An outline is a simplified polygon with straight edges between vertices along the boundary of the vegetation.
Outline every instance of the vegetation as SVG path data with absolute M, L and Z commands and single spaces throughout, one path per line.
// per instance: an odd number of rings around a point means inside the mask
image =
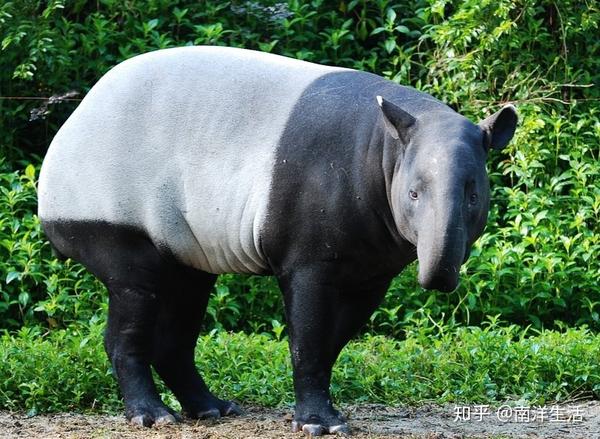
M 8 331 L 0 342 L 0 406 L 9 408 L 113 410 L 119 404 L 99 340 L 107 301 L 103 286 L 74 261 L 59 261 L 52 256 L 37 219 L 35 186 L 41 159 L 55 132 L 101 75 L 120 61 L 146 51 L 189 44 L 213 44 L 245 47 L 312 61 L 368 70 L 435 95 L 475 121 L 512 101 L 520 113 L 520 125 L 513 143 L 501 153 L 491 153 L 489 165 L 493 202 L 487 229 L 463 269 L 461 287 L 447 295 L 418 288 L 413 265 L 395 280 L 381 308 L 373 316 L 366 332 L 406 340 L 400 341 L 370 335 L 347 348 L 336 369 L 334 394 L 345 400 L 408 402 L 420 399 L 490 401 L 517 395 L 540 402 L 584 391 L 598 396 L 600 381 L 598 367 L 600 314 L 600 159 L 600 42 L 599 38 L 600 6 L 595 0 L 346 0 L 230 1 L 150 0 L 143 2 L 64 0 L 17 0 L 0 2 L 0 323 Z M 282 336 L 284 321 L 277 283 L 273 278 L 221 276 L 209 306 L 205 329 L 217 329 L 200 341 L 205 354 L 223 366 L 210 371 L 209 380 L 229 395 L 266 404 L 291 400 L 289 373 Z M 484 324 L 490 316 L 529 329 L 455 326 Z M 257 335 L 225 334 L 222 330 L 262 333 Z M 567 329 L 563 323 L 590 329 Z M 436 368 L 429 380 L 422 375 Z
M 154 0 L 134 3 L 105 0 L 98 2 L 30 1 L 5 1 L 0 7 L 0 88 L 3 96 L 59 96 L 49 101 L 0 99 L 2 164 L 0 218 L 0 319 L 9 329 L 40 321 L 53 328 L 74 320 L 88 321 L 105 301 L 101 286 L 77 264 L 53 260 L 35 217 L 35 170 L 52 136 L 77 103 L 59 97 L 74 90 L 81 98 L 99 77 L 117 62 L 149 50 L 188 44 L 219 44 L 254 48 L 312 61 L 366 69 L 431 93 L 476 120 L 496 109 L 503 101 L 517 104 L 522 120 L 515 140 L 502 154 L 492 154 L 490 165 L 493 187 L 493 206 L 487 232 L 480 240 L 464 268 L 461 287 L 449 296 L 423 290 L 416 284 L 413 267 L 395 281 L 384 304 L 372 320 L 371 331 L 399 336 L 415 312 L 472 324 L 482 322 L 487 315 L 500 315 L 509 322 L 551 328 L 556 320 L 599 328 L 600 290 L 596 282 L 600 274 L 600 188 L 598 184 L 600 144 L 599 98 L 600 44 L 597 37 L 600 9 L 596 2 L 576 0 L 557 2 L 541 0 L 461 1 L 440 0 L 312 1 L 291 0 L 286 3 L 210 0 L 203 2 Z M 223 276 L 211 304 L 207 327 L 250 330 L 269 328 L 272 320 L 283 321 L 278 291 L 274 279 Z
M 350 343 L 343 351 L 334 369 L 332 391 L 335 400 L 345 402 L 383 402 L 387 404 L 412 404 L 424 401 L 492 404 L 519 397 L 521 403 L 546 405 L 579 394 L 598 397 L 600 393 L 600 375 L 597 363 L 600 353 L 600 339 L 591 337 L 588 330 L 565 329 L 560 331 L 524 332 L 517 326 L 499 327 L 492 320 L 482 327 L 433 328 L 429 325 L 415 324 L 405 340 L 398 341 L 382 336 L 368 336 Z M 28 410 L 32 414 L 41 411 L 90 411 L 117 412 L 123 409 L 117 395 L 117 386 L 103 351 L 101 339 L 102 326 L 95 324 L 84 330 L 58 330 L 42 337 L 37 329 L 23 328 L 13 336 L 5 335 L 0 338 L 0 407 Z M 287 342 L 265 334 L 232 333 L 214 331 L 199 340 L 197 360 L 209 385 L 224 397 L 270 406 L 293 403 L 293 391 Z M 163 400 L 178 409 L 178 401 L 162 386 Z

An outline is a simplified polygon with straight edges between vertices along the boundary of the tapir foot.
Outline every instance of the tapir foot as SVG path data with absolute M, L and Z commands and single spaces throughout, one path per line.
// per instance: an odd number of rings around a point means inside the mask
M 294 420 L 292 423 L 292 432 L 294 433 L 302 431 L 309 437 L 327 434 L 332 434 L 345 435 L 349 434 L 349 429 L 343 417 L 338 412 L 336 414 L 324 417 L 313 415 L 306 417 L 295 416 Z
M 163 405 L 151 406 L 146 406 L 140 405 L 127 410 L 126 415 L 127 419 L 133 424 L 146 427 L 157 426 L 176 423 L 181 421 L 182 417 L 174 411 Z
M 185 415 L 193 419 L 213 419 L 225 416 L 239 415 L 243 413 L 239 406 L 232 401 L 222 400 L 215 397 L 211 397 L 204 400 L 195 402 L 195 403 L 186 405 L 183 410 Z

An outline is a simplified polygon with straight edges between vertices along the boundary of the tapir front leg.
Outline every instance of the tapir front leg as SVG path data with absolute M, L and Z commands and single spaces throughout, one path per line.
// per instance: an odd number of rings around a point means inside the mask
M 294 420 L 292 426 L 293 431 L 301 431 L 314 436 L 326 433 L 348 433 L 348 428 L 344 418 L 333 406 L 329 390 L 332 368 L 339 353 L 349 340 L 367 320 L 381 300 L 389 284 L 389 279 L 369 286 L 368 291 L 362 288 L 350 288 L 332 283 L 329 271 L 318 268 L 297 269 L 287 275 L 278 277 L 284 295 L 286 316 L 289 329 L 290 347 L 292 359 L 296 405 Z

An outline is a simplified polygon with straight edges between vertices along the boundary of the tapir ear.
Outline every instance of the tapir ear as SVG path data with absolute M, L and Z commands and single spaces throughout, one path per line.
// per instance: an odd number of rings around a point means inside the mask
M 484 144 L 485 148 L 502 149 L 508 144 L 514 135 L 518 119 L 515 107 L 512 105 L 505 105 L 502 109 L 480 122 L 479 127 L 484 131 Z
M 377 96 L 377 101 L 383 114 L 386 127 L 394 139 L 399 139 L 406 144 L 409 139 L 412 126 L 416 123 L 416 119 L 408 113 L 396 105 L 384 99 L 380 96 Z

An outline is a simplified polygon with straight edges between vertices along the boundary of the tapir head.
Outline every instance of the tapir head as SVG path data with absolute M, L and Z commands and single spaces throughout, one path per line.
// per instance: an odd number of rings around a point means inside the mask
M 457 113 L 442 109 L 424 114 L 415 118 L 392 103 L 378 97 L 386 129 L 402 150 L 393 176 L 391 190 L 391 206 L 399 233 L 416 247 L 419 266 L 418 281 L 423 288 L 451 291 L 458 286 L 460 266 L 467 260 L 471 246 L 484 230 L 489 208 L 489 183 L 486 170 L 486 160 L 489 149 L 500 149 L 505 147 L 514 135 L 518 117 L 513 106 L 508 105 L 476 125 Z

